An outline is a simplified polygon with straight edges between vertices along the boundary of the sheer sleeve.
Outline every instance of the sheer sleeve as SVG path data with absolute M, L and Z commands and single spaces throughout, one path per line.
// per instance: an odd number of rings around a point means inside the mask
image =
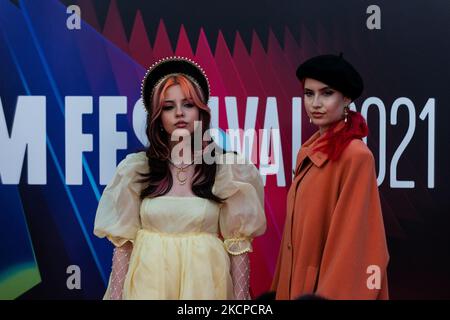
M 104 300 L 121 300 L 122 298 L 124 284 L 126 276 L 128 271 L 129 263 L 131 255 L 133 249 L 133 245 L 129 242 L 127 242 L 120 247 L 115 247 L 113 252 L 112 267 L 109 281 L 107 289 L 104 296 Z

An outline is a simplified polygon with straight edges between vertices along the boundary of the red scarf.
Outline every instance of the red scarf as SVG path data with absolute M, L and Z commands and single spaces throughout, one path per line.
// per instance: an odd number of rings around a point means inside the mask
M 333 161 L 337 160 L 348 145 L 353 139 L 361 139 L 368 135 L 368 127 L 366 122 L 360 113 L 349 110 L 347 121 L 341 129 L 335 130 L 340 121 L 336 122 L 330 126 L 323 136 L 319 138 L 318 145 L 313 151 L 320 151 L 328 155 L 328 158 Z

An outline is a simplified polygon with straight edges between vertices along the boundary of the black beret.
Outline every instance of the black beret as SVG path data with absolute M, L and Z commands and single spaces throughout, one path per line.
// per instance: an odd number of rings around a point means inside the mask
M 303 63 L 297 68 L 296 75 L 299 80 L 302 81 L 306 78 L 311 78 L 320 81 L 341 92 L 345 96 L 354 100 L 360 96 L 364 88 L 363 81 L 360 75 L 352 65 L 343 58 L 342 53 L 339 55 L 322 55 L 311 58 Z
M 208 79 L 203 69 L 194 61 L 188 58 L 177 56 L 164 58 L 154 63 L 147 71 L 142 81 L 141 88 L 141 94 L 144 105 L 147 111 L 151 111 L 151 104 L 154 88 L 164 79 L 168 76 L 178 74 L 182 74 L 192 81 L 202 91 L 204 98 L 204 103 L 207 104 L 210 94 L 210 88 Z

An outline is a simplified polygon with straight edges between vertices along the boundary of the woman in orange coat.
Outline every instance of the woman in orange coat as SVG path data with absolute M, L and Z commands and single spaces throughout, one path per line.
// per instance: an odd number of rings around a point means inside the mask
M 366 122 L 360 114 L 349 110 L 348 105 L 360 95 L 363 89 L 363 82 L 357 71 L 341 56 L 327 55 L 315 57 L 301 64 L 296 73 L 304 88 L 304 105 L 311 122 L 320 128 L 308 141 L 303 144 L 298 154 L 294 178 L 288 194 L 286 219 L 284 231 L 272 288 L 276 293 L 276 299 L 293 299 L 312 294 L 327 299 L 388 299 L 387 275 L 386 271 L 389 258 L 376 178 L 374 157 L 362 140 L 368 133 Z

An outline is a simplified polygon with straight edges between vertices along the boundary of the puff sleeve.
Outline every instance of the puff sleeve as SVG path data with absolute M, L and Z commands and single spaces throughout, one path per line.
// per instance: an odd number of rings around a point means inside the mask
M 254 165 L 244 160 L 242 156 L 227 152 L 224 156 L 224 163 L 220 165 L 216 176 L 216 180 L 212 190 L 214 194 L 226 199 L 221 207 L 219 219 L 219 225 L 221 234 L 224 240 L 224 244 L 228 253 L 232 255 L 237 255 L 252 251 L 252 247 L 251 243 L 254 237 L 261 235 L 266 231 L 266 219 L 264 209 L 264 188 L 262 180 L 258 170 Z
M 141 228 L 140 217 L 140 208 L 141 202 L 139 197 L 141 189 L 141 184 L 135 181 L 139 178 L 138 172 L 144 173 L 148 173 L 148 166 L 145 152 L 131 153 L 123 160 L 119 164 L 112 179 L 105 188 L 100 199 L 96 213 L 94 225 L 94 234 L 100 238 L 107 237 L 115 246 L 119 247 L 128 241 L 134 242 L 137 231 Z

